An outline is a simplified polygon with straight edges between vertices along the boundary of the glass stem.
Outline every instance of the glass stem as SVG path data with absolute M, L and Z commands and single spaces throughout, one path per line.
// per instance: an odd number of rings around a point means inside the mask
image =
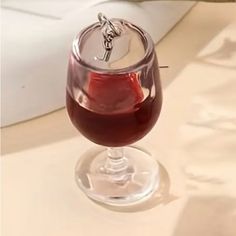
M 128 179 L 128 174 L 129 176 L 128 169 L 128 160 L 125 156 L 123 147 L 108 147 L 107 150 L 107 156 L 108 154 L 107 160 L 105 164 L 104 169 L 105 173 L 110 175 L 116 183 L 117 182 L 126 182 Z

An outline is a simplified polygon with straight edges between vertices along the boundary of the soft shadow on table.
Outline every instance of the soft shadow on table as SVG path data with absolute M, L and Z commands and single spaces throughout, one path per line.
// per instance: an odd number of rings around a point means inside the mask
M 185 144 L 184 149 L 188 154 L 188 161 L 184 169 L 186 183 L 186 187 L 191 194 L 188 199 L 178 219 L 175 230 L 172 236 L 236 236 L 236 199 L 234 194 L 230 195 L 234 189 L 235 183 L 235 153 L 236 149 L 235 142 L 236 127 L 235 106 L 236 98 L 235 94 L 236 82 L 234 77 L 221 84 L 207 89 L 198 95 L 201 100 L 198 99 L 198 107 L 199 111 L 195 113 L 191 120 L 186 124 L 185 131 L 194 133 L 194 129 L 201 131 L 211 131 L 209 132 L 204 132 L 200 135 L 192 136 Z M 203 189 L 205 195 L 200 195 Z M 222 55 L 220 52 L 216 55 Z
M 236 199 L 226 196 L 191 196 L 187 202 L 180 216 L 178 221 L 174 232 L 172 236 L 232 236 L 236 236 L 236 226 L 235 228 L 236 216 L 235 212 L 236 208 Z
M 205 15 L 209 14 L 209 8 L 200 10 L 193 7 L 194 14 L 187 14 L 183 22 L 178 23 L 174 29 L 169 33 L 167 37 L 158 44 L 157 49 L 157 53 L 160 65 L 165 64 L 169 65 L 169 69 L 161 69 L 161 75 L 163 88 L 167 87 L 188 64 L 196 59 L 199 52 L 220 32 L 230 23 L 230 19 L 226 17 L 222 17 L 206 18 L 196 17 L 196 14 Z M 57 111 L 33 120 L 10 126 L 2 129 L 2 155 L 26 150 L 58 142 L 75 137 L 80 133 L 72 126 L 68 118 L 64 109 Z M 184 30 L 191 33 L 187 35 L 183 35 L 183 32 L 178 27 L 184 22 Z M 187 24 L 186 22 L 192 22 Z
M 57 142 L 77 136 L 81 135 L 73 126 L 70 121 L 66 113 L 65 109 L 62 109 L 55 112 L 50 113 L 44 116 L 14 125 L 7 127 L 2 129 L 1 135 L 2 139 L 1 141 L 2 149 L 2 155 L 21 151 Z
M 200 10 L 197 8 L 199 4 L 204 5 L 209 5 L 206 3 L 198 3 L 193 9 L 195 15 L 187 13 L 189 14 L 183 19 L 185 25 L 184 25 L 187 30 L 188 34 L 184 34 L 180 29 L 178 32 L 178 25 L 182 24 L 182 21 L 179 22 L 174 29 L 170 32 L 166 38 L 158 44 L 157 49 L 157 55 L 159 60 L 159 64 L 169 65 L 169 69 L 160 69 L 161 72 L 162 84 L 164 88 L 168 86 L 173 82 L 176 77 L 189 63 L 194 62 L 199 62 L 203 63 L 208 64 L 205 60 L 207 58 L 199 58 L 198 54 L 206 46 L 225 28 L 233 21 L 228 18 L 220 15 L 217 17 L 212 18 L 210 17 L 196 17 L 196 13 L 200 16 L 207 16 L 211 10 L 207 7 Z M 234 47 L 235 49 L 235 44 L 230 43 L 226 40 L 224 45 L 218 50 L 221 50 L 214 53 L 210 56 L 218 56 L 222 54 L 225 56 L 229 55 L 230 47 Z M 223 7 L 219 5 L 217 7 L 215 4 L 215 8 L 211 11 L 217 10 L 212 14 L 217 14 L 218 11 L 217 8 Z M 168 50 L 164 47 L 162 45 L 168 45 Z M 232 7 L 232 15 L 233 13 L 233 9 Z
M 196 59 L 196 62 L 204 64 L 215 67 L 222 67 L 226 69 L 235 70 L 236 70 L 236 64 L 234 65 L 223 65 L 219 63 L 213 62 L 211 62 L 212 58 L 214 60 L 231 60 L 234 55 L 236 51 L 236 41 L 233 40 L 229 38 L 225 37 L 222 45 L 215 51 L 206 55 L 200 57 Z
M 142 203 L 131 206 L 124 206 L 120 207 L 116 206 L 109 206 L 105 205 L 95 202 L 97 204 L 109 210 L 120 212 L 138 212 L 148 210 L 155 207 L 159 205 L 166 205 L 178 199 L 178 197 L 173 195 L 169 192 L 170 190 L 170 184 L 171 184 L 169 176 L 167 171 L 164 166 L 159 163 L 160 171 L 160 185 L 158 189 L 153 195 L 150 199 L 147 200 Z

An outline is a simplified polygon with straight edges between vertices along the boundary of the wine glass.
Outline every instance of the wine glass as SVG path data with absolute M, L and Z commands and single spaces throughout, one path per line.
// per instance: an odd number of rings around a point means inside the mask
M 86 195 L 94 200 L 105 204 L 118 206 L 135 204 L 147 199 L 157 190 L 159 183 L 159 170 L 158 163 L 146 149 L 131 145 L 146 135 L 155 124 L 159 116 L 162 104 L 162 92 L 159 74 L 159 69 L 152 39 L 149 34 L 136 25 L 121 19 L 107 19 L 104 15 L 98 14 L 99 22 L 89 26 L 80 32 L 73 42 L 72 49 L 69 59 L 66 97 L 67 111 L 74 126 L 89 140 L 102 146 L 96 146 L 80 157 L 75 170 L 76 182 Z

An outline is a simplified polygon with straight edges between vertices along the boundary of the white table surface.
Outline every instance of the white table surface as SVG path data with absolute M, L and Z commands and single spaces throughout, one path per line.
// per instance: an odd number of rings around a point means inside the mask
M 73 168 L 81 153 L 93 145 L 79 134 L 71 125 L 64 109 L 30 121 L 2 129 L 2 216 L 3 236 L 115 236 L 121 235 L 150 236 L 236 236 L 236 71 L 236 4 L 211 4 L 201 3 L 194 7 L 190 13 L 158 44 L 157 49 L 160 64 L 168 64 L 170 69 L 162 69 L 161 73 L 164 91 L 164 103 L 160 119 L 154 128 L 139 144 L 153 149 L 157 153 L 157 157 L 169 174 L 164 175 L 165 181 L 169 175 L 170 186 L 164 184 L 162 193 L 156 196 L 144 205 L 122 211 L 115 211 L 96 204 L 85 197 L 76 186 L 73 175 Z

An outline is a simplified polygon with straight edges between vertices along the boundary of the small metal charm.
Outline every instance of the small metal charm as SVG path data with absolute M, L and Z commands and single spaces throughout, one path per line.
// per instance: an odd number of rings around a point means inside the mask
M 98 15 L 98 19 L 101 25 L 103 37 L 104 39 L 103 45 L 105 49 L 105 50 L 104 54 L 102 58 L 96 57 L 95 58 L 95 59 L 107 62 L 109 59 L 110 58 L 113 47 L 112 40 L 116 37 L 120 36 L 121 32 L 121 29 L 114 25 L 104 14 L 100 13 Z

